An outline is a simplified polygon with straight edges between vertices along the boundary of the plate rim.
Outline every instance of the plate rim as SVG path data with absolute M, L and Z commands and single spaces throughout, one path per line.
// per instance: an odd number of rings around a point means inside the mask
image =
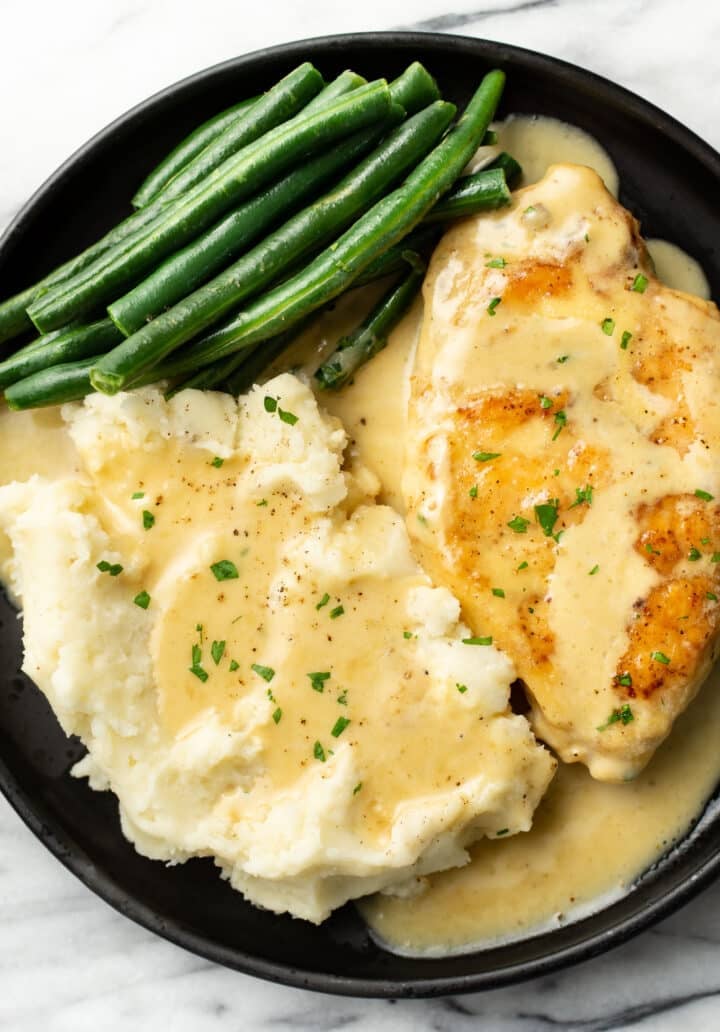
M 219 943 L 182 926 L 181 921 L 164 918 L 141 900 L 129 897 L 97 867 L 78 845 L 55 826 L 43 800 L 31 800 L 16 781 L 4 757 L 0 753 L 0 790 L 20 819 L 63 866 L 109 906 L 142 927 L 204 959 L 271 982 L 335 995 L 364 998 L 425 998 L 495 989 L 535 978 L 579 963 L 619 946 L 683 906 L 720 875 L 720 848 L 683 881 L 663 892 L 649 904 L 640 904 L 634 913 L 581 941 L 562 946 L 534 959 L 511 962 L 500 969 L 447 976 L 419 976 L 417 980 L 358 978 L 283 965 Z M 455 33 L 391 30 L 323 35 L 268 46 L 221 61 L 186 76 L 148 96 L 112 120 L 83 143 L 44 180 L 21 207 L 0 236 L 0 259 L 22 234 L 37 205 L 96 148 L 108 142 L 119 129 L 176 96 L 228 71 L 282 56 L 302 58 L 302 48 L 327 52 L 347 46 L 373 47 L 386 43 L 405 47 L 456 46 L 475 51 L 486 62 L 521 59 L 530 69 L 570 78 L 609 95 L 633 115 L 681 145 L 720 182 L 720 152 L 677 119 L 643 97 L 605 77 L 573 63 L 515 44 Z M 613 908 L 613 903 L 566 927 L 581 928 L 584 923 Z

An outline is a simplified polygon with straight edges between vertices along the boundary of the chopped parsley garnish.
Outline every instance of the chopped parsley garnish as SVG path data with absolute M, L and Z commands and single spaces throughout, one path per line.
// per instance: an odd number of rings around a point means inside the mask
M 501 302 L 501 297 L 493 297 L 487 307 L 487 311 L 488 315 L 493 316 L 495 315 L 495 311 L 498 306 Z
M 467 688 L 466 684 L 456 683 L 456 687 L 457 691 L 461 694 L 463 694 L 467 692 Z
M 662 553 L 653 547 L 653 546 L 650 542 L 646 542 L 645 547 L 646 552 L 650 554 L 659 555 Z
M 151 601 L 151 597 L 147 591 L 143 590 L 135 596 L 133 600 L 134 604 L 135 604 L 141 608 L 147 610 Z
M 501 598 L 505 598 L 505 592 L 502 588 L 492 587 L 492 594 L 497 597 Z
M 473 636 L 473 637 L 462 639 L 462 643 L 467 645 L 488 646 L 492 645 L 493 641 L 492 636 Z
M 145 493 L 142 491 L 135 491 L 131 496 L 131 500 L 137 500 L 141 499 L 145 497 Z
M 199 624 L 196 624 L 195 630 L 197 631 L 200 636 L 200 641 L 202 644 L 204 631 L 202 624 L 198 623 Z
M 330 595 L 326 592 L 321 599 L 316 605 L 316 610 L 319 610 L 328 604 L 330 600 Z
M 275 675 L 275 669 L 259 664 L 253 663 L 250 668 L 259 676 L 268 683 L 272 681 Z
M 552 440 L 556 440 L 562 430 L 567 424 L 567 414 L 562 409 L 554 414 L 554 420 L 557 427 L 553 435 Z
M 225 651 L 226 642 L 224 640 L 220 641 L 214 640 L 211 646 L 211 654 L 216 666 L 220 663 Z
M 531 205 L 530 204 L 523 212 L 524 215 L 528 215 L 534 213 L 536 210 L 535 206 Z
M 281 409 L 283 408 L 278 407 L 278 413 L 280 420 L 289 425 L 295 425 L 298 421 L 299 417 L 291 412 Z
M 622 706 L 612 711 L 606 722 L 602 725 L 598 726 L 597 730 L 603 731 L 612 725 L 619 722 L 626 725 L 634 720 L 634 716 L 630 707 L 628 704 L 623 704 Z
M 508 527 L 517 533 L 526 533 L 530 521 L 520 515 L 513 517 L 513 519 L 507 523 Z
M 554 527 L 558 517 L 558 509 L 559 503 L 557 498 L 547 503 L 535 505 L 534 509 L 537 520 L 546 536 L 552 536 Z
M 517 568 L 516 572 L 518 572 L 528 568 L 529 565 L 527 561 L 523 561 Z
M 530 614 L 534 614 L 535 610 L 534 607 L 528 607 L 528 611 Z
M 627 687 L 631 687 L 633 682 L 630 674 L 626 672 L 616 678 L 616 681 L 619 686 Z
M 540 396 L 540 404 L 542 409 L 546 410 L 552 407 L 552 399 L 544 395 Z
M 403 638 L 407 640 L 412 639 L 414 636 L 412 632 L 410 631 L 407 630 L 403 631 Z
M 347 689 L 343 689 L 339 696 L 338 694 L 337 701 L 339 705 L 347 706 Z
M 710 538 L 708 537 L 704 537 L 700 539 L 700 543 L 704 545 L 706 545 L 710 544 Z
M 632 338 L 632 332 L 625 330 L 622 335 L 620 345 L 621 349 L 626 350 L 629 342 Z
M 272 714 L 272 718 L 276 725 L 279 724 L 282 717 L 282 709 L 277 707 Z
M 193 664 L 188 670 L 197 677 L 203 683 L 207 681 L 209 676 L 207 672 L 198 664 Z
M 592 485 L 588 485 L 583 488 L 576 488 L 576 500 L 568 508 L 573 508 L 582 504 L 587 504 L 589 507 L 592 503 L 593 495 L 593 489 Z
M 509 833 L 510 828 L 505 828 L 498 830 L 496 833 L 496 837 L 500 837 L 505 835 Z
M 265 396 L 263 404 L 266 412 L 271 413 L 276 412 L 277 408 L 277 400 L 270 396 Z
M 492 460 L 501 456 L 501 453 L 497 453 L 481 451 L 473 453 L 472 457 L 475 461 L 484 462 Z
M 257 507 L 265 507 L 269 504 L 268 503 L 267 499 L 264 499 L 264 498 L 255 503 Z
M 224 459 L 220 457 L 215 456 L 210 464 L 215 468 L 221 468 L 224 463 Z
M 711 561 L 712 563 L 716 563 L 720 562 L 720 552 L 714 552 L 711 557 Z
M 502 256 L 497 258 L 492 258 L 490 261 L 486 262 L 486 267 L 491 268 L 504 268 L 507 264 L 506 260 Z
M 335 619 L 343 615 L 345 611 L 342 604 L 337 606 L 331 610 L 329 615 L 331 619 Z
M 470 488 L 468 493 L 469 493 L 470 498 L 476 498 L 478 494 L 478 485 L 476 484 Z
M 211 564 L 210 568 L 217 581 L 221 582 L 226 580 L 239 578 L 239 574 L 237 568 L 233 562 L 227 559 L 221 560 L 215 563 Z
M 615 322 L 613 318 L 607 317 L 602 321 L 601 326 L 602 332 L 610 337 L 614 333 L 615 327 Z
M 229 665 L 229 672 L 233 672 L 239 669 L 239 664 L 236 660 L 232 659 Z
M 193 644 L 191 652 L 191 661 L 193 666 L 201 664 L 202 659 L 202 653 L 201 646 L 197 644 Z
M 599 569 L 599 565 L 597 563 L 589 572 L 588 576 L 592 576 L 598 573 Z
M 652 651 L 650 657 L 651 659 L 660 663 L 664 665 L 669 665 L 670 659 L 663 652 L 659 651 Z
M 556 359 L 557 364 L 562 364 L 566 363 L 569 359 L 570 356 L 567 354 L 560 356 Z
M 320 741 L 315 741 L 313 748 L 313 754 L 316 759 L 324 763 L 326 759 L 326 754 L 324 749 Z
M 708 591 L 707 593 L 706 591 L 706 599 L 716 602 L 718 601 L 718 596 L 713 592 Z
M 331 672 L 313 672 L 307 674 L 308 678 L 310 679 L 312 688 L 316 691 L 321 693 L 324 692 L 324 682 L 328 680 L 331 676 Z
M 147 510 L 143 510 L 142 515 L 142 520 L 144 529 L 147 530 L 151 529 L 155 523 L 155 516 L 151 512 Z
M 694 545 L 689 551 L 687 556 L 688 560 L 692 562 L 697 561 L 702 557 L 701 553 Z
M 337 738 L 340 736 L 350 723 L 348 718 L 341 716 L 336 721 L 331 731 L 332 737 Z
M 648 284 L 648 279 L 644 275 L 639 273 L 636 276 L 630 288 L 631 291 L 640 293 L 644 293 Z
M 553 472 L 553 476 L 559 476 L 560 474 L 560 470 L 559 468 L 555 468 Z
M 362 786 L 362 782 L 360 782 L 354 787 L 352 795 L 355 795 L 361 790 Z
M 107 572 L 112 577 L 118 576 L 123 570 L 123 566 L 120 564 L 112 564 L 105 560 L 102 560 L 97 563 L 97 569 L 101 572 Z
M 701 489 L 696 489 L 694 493 L 696 497 L 697 497 L 704 501 L 709 502 L 713 500 L 714 496 L 708 492 Z

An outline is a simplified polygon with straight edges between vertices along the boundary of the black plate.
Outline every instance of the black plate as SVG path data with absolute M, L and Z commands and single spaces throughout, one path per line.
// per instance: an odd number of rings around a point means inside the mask
M 18 670 L 21 654 L 19 626 L 10 604 L 0 597 L 0 787 L 25 822 L 66 867 L 120 912 L 176 943 L 227 966 L 273 980 L 329 992 L 369 996 L 413 996 L 464 992 L 503 985 L 588 958 L 624 941 L 683 904 L 720 871 L 720 821 L 706 820 L 680 849 L 660 861 L 629 896 L 591 917 L 557 931 L 483 952 L 442 959 L 412 960 L 386 953 L 373 942 L 352 906 L 343 908 L 321 927 L 254 909 L 222 882 L 210 861 L 195 860 L 173 869 L 140 857 L 121 834 L 113 796 L 95 793 L 67 773 L 82 749 L 64 737 L 40 692 Z M 126 213 L 129 197 L 152 165 L 194 125 L 240 97 L 259 92 L 304 59 L 312 59 L 327 76 L 349 66 L 369 77 L 394 75 L 417 57 L 436 75 L 447 97 L 462 103 L 483 72 L 494 65 L 506 69 L 509 79 L 501 111 L 548 113 L 591 131 L 610 153 L 620 173 L 621 199 L 641 220 L 644 234 L 672 240 L 696 257 L 704 267 L 715 297 L 720 296 L 720 208 L 720 156 L 676 121 L 622 88 L 568 64 L 506 45 L 444 35 L 389 33 L 332 37 L 283 46 L 227 62 L 180 82 L 124 115 L 81 149 L 38 191 L 12 225 L 0 245 L 0 281 L 3 295 L 22 287 L 96 237 Z

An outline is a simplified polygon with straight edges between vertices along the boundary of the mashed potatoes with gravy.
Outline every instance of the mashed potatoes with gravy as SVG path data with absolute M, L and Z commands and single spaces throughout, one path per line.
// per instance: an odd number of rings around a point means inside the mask
M 61 476 L 38 476 L 0 488 L 0 527 L 9 541 L 2 574 L 24 612 L 25 672 L 42 688 L 66 731 L 81 736 L 89 751 L 73 772 L 118 795 L 124 832 L 142 854 L 169 862 L 211 855 L 233 886 L 258 905 L 318 922 L 347 900 L 376 891 L 407 892 L 423 874 L 466 863 L 466 846 L 479 838 L 526 831 L 556 764 L 534 739 L 525 718 L 510 712 L 509 687 L 515 675 L 509 659 L 461 624 L 458 601 L 445 589 L 435 588 L 413 559 L 403 521 L 391 508 L 375 504 L 376 479 L 364 469 L 343 470 L 344 429 L 321 411 L 308 388 L 286 373 L 237 401 L 224 395 L 187 391 L 167 402 L 153 388 L 64 407 L 63 418 L 76 455 Z

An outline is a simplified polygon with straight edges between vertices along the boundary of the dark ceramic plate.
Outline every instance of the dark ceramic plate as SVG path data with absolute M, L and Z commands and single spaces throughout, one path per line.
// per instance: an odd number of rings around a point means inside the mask
M 344 907 L 321 927 L 256 910 L 222 882 L 210 861 L 195 860 L 173 869 L 140 857 L 122 836 L 113 796 L 95 793 L 67 773 L 83 750 L 63 735 L 41 694 L 18 670 L 21 658 L 20 627 L 9 604 L 0 596 L 0 787 L 25 822 L 66 867 L 120 912 L 174 942 L 224 965 L 272 980 L 329 992 L 369 996 L 416 996 L 479 990 L 521 980 L 591 957 L 619 943 L 671 912 L 707 884 L 720 871 L 720 822 L 708 816 L 679 849 L 662 859 L 627 897 L 581 922 L 519 942 L 459 957 L 420 960 L 394 956 L 374 943 L 352 905 Z M 585 128 L 609 151 L 620 173 L 621 200 L 640 218 L 645 235 L 673 240 L 702 262 L 715 297 L 720 296 L 720 207 L 720 156 L 681 125 L 646 102 L 608 82 L 568 64 L 510 46 L 444 35 L 390 33 L 332 37 L 287 45 L 233 60 L 184 80 L 124 115 L 75 154 L 32 198 L 0 243 L 0 279 L 3 296 L 25 285 L 91 241 L 126 213 L 130 195 L 153 164 L 196 124 L 237 99 L 261 91 L 300 62 L 311 58 L 328 77 L 349 66 L 369 77 L 397 75 L 411 59 L 420 58 L 437 77 L 447 98 L 462 103 L 485 69 L 500 65 L 509 75 L 502 111 L 548 113 Z

